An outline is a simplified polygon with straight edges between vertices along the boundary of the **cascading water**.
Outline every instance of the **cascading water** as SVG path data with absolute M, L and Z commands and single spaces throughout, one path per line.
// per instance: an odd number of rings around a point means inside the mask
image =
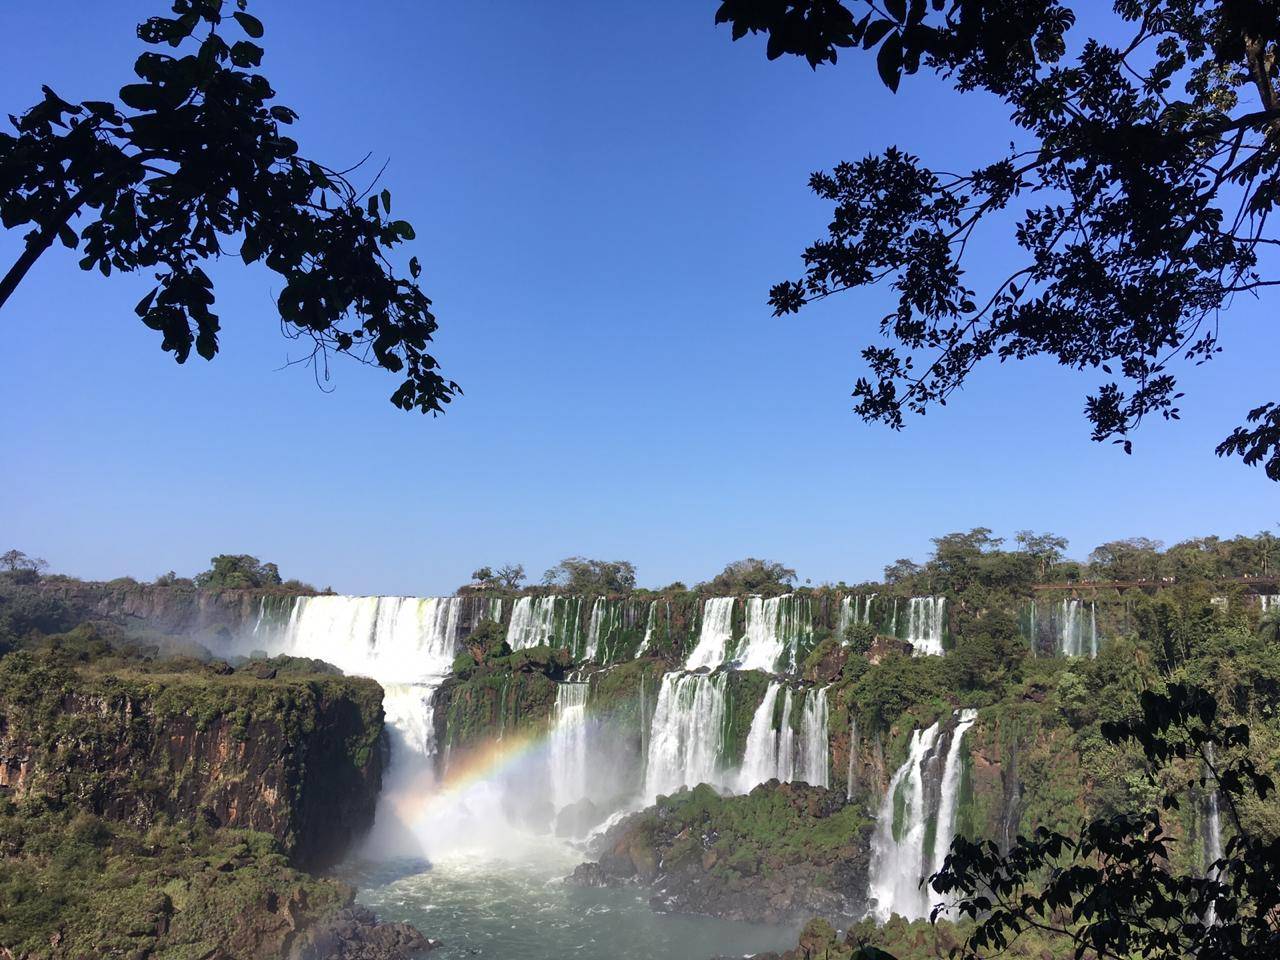
M 914 655 L 940 655 L 944 653 L 943 645 L 945 598 L 940 596 L 911 597 L 908 614 L 908 633 L 906 639 L 913 646 Z
M 714 669 L 725 661 L 732 638 L 732 617 L 734 597 L 709 598 L 704 601 L 701 626 L 698 641 L 685 663 L 685 670 L 696 670 L 704 667 Z
M 837 626 L 837 636 L 844 644 L 847 640 L 846 634 L 849 628 L 856 624 L 871 624 L 871 609 L 876 593 L 863 596 L 854 595 L 842 597 Z
M 966 710 L 959 713 L 954 728 L 945 736 L 939 723 L 912 733 L 908 758 L 894 774 L 881 805 L 872 842 L 872 860 L 869 889 L 875 916 L 882 923 L 895 914 L 910 920 L 925 918 L 934 902 L 929 889 L 920 885 L 921 879 L 934 873 L 942 864 L 955 834 L 955 821 L 963 770 L 962 739 L 976 719 L 976 711 Z M 946 747 L 945 760 L 939 756 L 944 743 Z
M 959 715 L 957 725 L 952 733 L 941 780 L 935 833 L 933 857 L 930 874 L 936 873 L 941 870 L 955 836 L 955 819 L 963 769 L 963 759 L 961 751 L 964 735 L 977 719 L 977 710 L 965 708 Z
M 1274 611 L 1280 611 L 1280 595 L 1258 595 L 1258 600 L 1260 612 L 1264 616 Z
M 653 639 L 653 634 L 656 623 L 657 601 L 651 601 L 648 606 L 645 631 L 641 642 L 638 646 L 635 655 L 636 659 L 642 657 L 649 649 Z
M 801 711 L 799 731 L 794 730 L 791 719 L 794 706 L 793 690 L 779 681 L 771 681 L 753 716 L 736 785 L 740 792 L 749 792 L 754 786 L 775 778 L 784 782 L 796 780 L 819 786 L 829 786 L 828 731 L 828 707 L 825 688 L 811 689 L 805 696 Z M 780 716 L 777 706 L 779 693 L 784 694 Z
M 778 775 L 778 745 L 779 733 L 775 726 L 775 718 L 777 698 L 782 686 L 780 681 L 771 681 L 768 686 L 764 697 L 754 715 L 749 729 L 740 772 L 738 788 L 742 792 L 747 792 L 756 785 L 765 782 Z
M 1205 877 L 1216 880 L 1219 876 L 1219 870 L 1214 866 L 1223 856 L 1222 831 L 1218 790 L 1215 782 L 1209 791 L 1206 803 L 1206 827 L 1204 835 L 1204 855 Z M 1216 909 L 1211 904 L 1205 916 L 1205 922 L 1210 925 L 1216 923 Z M 1207 758 L 1211 765 L 1214 760 L 1213 744 L 1206 744 Z
M 517 650 L 550 644 L 555 634 L 555 597 L 529 597 L 525 596 L 516 600 L 507 632 L 507 642 L 513 650 Z
M 800 731 L 801 761 L 795 777 L 814 786 L 828 787 L 829 782 L 828 706 L 826 687 L 810 689 L 806 696 L 802 714 Z
M 1081 657 L 1086 656 L 1097 657 L 1096 605 L 1090 602 L 1088 624 L 1082 616 L 1083 602 L 1078 599 L 1063 599 L 1061 605 L 1058 628 L 1058 653 L 1062 656 Z
M 767 599 L 755 596 L 747 598 L 745 610 L 745 632 L 734 657 L 737 669 L 771 672 L 794 669 L 800 644 L 812 631 L 810 605 L 808 599 L 789 594 Z
M 669 672 L 663 676 L 650 729 L 644 784 L 644 797 L 648 803 L 661 794 L 668 794 L 683 786 L 693 786 L 704 782 L 716 784 L 722 780 L 723 724 L 725 709 L 726 674 L 696 674 Z
M 552 801 L 557 810 L 583 799 L 587 791 L 587 722 L 586 707 L 589 683 L 560 683 L 557 688 L 549 746 L 549 761 Z
M 615 626 L 614 622 L 615 606 L 603 597 L 594 599 L 591 610 L 586 643 L 583 653 L 583 660 L 598 660 L 602 641 L 607 643 Z
M 892 777 L 880 808 L 872 843 L 872 861 L 869 892 L 876 918 L 885 923 L 896 913 L 908 919 L 922 918 L 928 908 L 919 885 L 922 874 L 926 828 L 925 780 L 924 769 L 938 739 L 939 723 L 926 729 L 913 731 L 907 759 Z

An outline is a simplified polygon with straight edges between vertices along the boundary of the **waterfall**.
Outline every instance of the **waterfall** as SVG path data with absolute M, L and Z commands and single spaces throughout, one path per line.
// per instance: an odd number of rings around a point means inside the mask
M 704 667 L 714 669 L 725 661 L 729 645 L 732 638 L 732 615 L 734 598 L 730 597 L 710 598 L 704 601 L 702 621 L 698 640 L 685 665 L 686 670 L 694 670 Z
M 945 598 L 940 596 L 934 597 L 914 597 L 910 599 L 907 641 L 912 643 L 914 655 L 940 655 L 944 654 L 943 645 Z
M 648 608 L 645 631 L 642 640 L 637 649 L 635 655 L 636 658 L 640 658 L 649 650 L 653 635 L 656 619 L 657 601 L 650 601 Z
M 767 599 L 756 596 L 747 598 L 745 608 L 745 631 L 734 658 L 736 668 L 744 670 L 760 670 L 766 672 L 795 671 L 800 644 L 812 634 L 811 604 L 808 599 L 789 594 Z
M 777 776 L 778 764 L 778 733 L 774 725 L 777 697 L 783 685 L 778 681 L 770 681 L 764 697 L 754 714 L 748 733 L 739 779 L 739 791 L 746 793 L 755 786 Z
M 394 683 L 416 683 L 439 678 L 448 673 L 456 654 L 463 599 L 455 597 L 439 598 L 322 596 L 296 597 L 287 622 L 272 641 L 259 632 L 254 641 L 265 641 L 279 652 L 325 660 L 346 672 Z
M 613 606 L 604 597 L 598 597 L 593 602 L 591 610 L 586 643 L 582 659 L 587 660 L 597 660 L 602 639 L 607 643 L 614 629 Z
M 1089 619 L 1087 629 L 1082 614 L 1082 601 L 1078 599 L 1063 599 L 1061 605 L 1058 628 L 1058 653 L 1062 656 L 1080 657 L 1088 655 L 1097 658 L 1096 604 L 1091 602 L 1089 610 Z M 1089 638 L 1086 644 L 1086 630 Z
M 846 641 L 846 634 L 849 628 L 855 624 L 869 624 L 871 620 L 871 605 L 877 595 L 873 593 L 866 596 L 851 595 L 842 598 L 837 627 L 837 636 L 843 645 Z
M 718 783 L 721 777 L 721 762 L 726 678 L 725 674 L 690 674 L 672 671 L 663 676 L 650 731 L 645 776 L 644 796 L 649 803 L 660 794 L 668 794 L 683 786 L 692 786 L 703 782 Z
M 962 739 L 977 718 L 976 710 L 959 711 L 954 729 L 944 736 L 939 722 L 924 730 L 913 731 L 907 759 L 893 776 L 879 810 L 872 842 L 872 861 L 869 886 L 875 917 L 883 923 L 896 913 L 909 920 L 927 917 L 934 898 L 929 888 L 920 886 L 920 881 L 940 869 L 955 835 L 955 822 L 963 770 Z M 944 743 L 946 747 L 945 759 L 939 756 Z
M 941 870 L 955 835 L 955 818 L 963 768 L 961 748 L 964 735 L 977 719 L 977 710 L 966 709 L 960 712 L 957 724 L 952 734 L 943 770 L 935 833 L 934 852 L 930 873 L 936 873 Z
M 586 797 L 587 775 L 587 727 L 586 706 L 589 683 L 560 683 L 557 688 L 549 746 L 549 763 L 553 805 L 559 810 Z
M 516 650 L 551 644 L 555 630 L 555 597 L 530 597 L 526 596 L 516 600 L 508 628 L 507 641 L 512 650 Z
M 800 728 L 801 758 L 802 762 L 797 773 L 797 778 L 814 786 L 828 787 L 829 782 L 828 706 L 826 687 L 810 689 L 805 699 Z
M 1259 608 L 1262 615 L 1265 615 L 1272 611 L 1280 611 L 1280 595 L 1258 595 Z
M 1219 870 L 1214 866 L 1223 856 L 1223 849 L 1219 797 L 1217 785 L 1215 781 L 1207 797 L 1206 827 L 1204 838 L 1204 847 L 1205 875 L 1208 879 L 1219 880 Z M 1206 913 L 1205 922 L 1209 925 L 1216 923 L 1216 908 L 1211 904 Z M 1207 758 L 1211 765 L 1214 760 L 1214 752 L 1213 743 L 1206 744 Z
M 789 782 L 794 778 L 795 746 L 795 737 L 791 722 L 791 718 L 793 706 L 793 692 L 789 686 L 784 690 L 784 699 L 778 734 L 777 763 L 777 776 L 780 781 Z
M 878 814 L 876 827 L 872 840 L 872 864 L 869 881 L 870 895 L 877 920 L 886 922 L 896 913 L 908 919 L 921 919 L 927 911 L 924 894 L 918 885 L 921 878 L 926 830 L 926 813 L 924 768 L 933 751 L 939 732 L 939 723 L 924 730 L 913 730 L 907 759 L 892 777 Z
M 737 780 L 737 790 L 748 793 L 754 786 L 775 778 L 784 782 L 797 780 L 824 787 L 829 785 L 828 732 L 828 706 L 825 688 L 810 689 L 803 702 L 798 735 L 790 720 L 794 709 L 793 690 L 777 680 L 769 682 L 765 695 L 753 716 Z M 779 716 L 777 704 L 779 693 L 783 693 L 783 702 Z

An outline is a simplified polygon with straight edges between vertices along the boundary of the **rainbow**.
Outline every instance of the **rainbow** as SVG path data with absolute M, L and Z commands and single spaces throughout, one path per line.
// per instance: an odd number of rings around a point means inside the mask
M 417 823 L 454 802 L 474 786 L 498 777 L 545 750 L 551 731 L 545 728 L 509 732 L 499 739 L 485 741 L 452 756 L 443 778 L 438 780 L 433 770 L 425 769 L 415 775 L 410 781 L 384 797 L 396 814 L 404 823 Z

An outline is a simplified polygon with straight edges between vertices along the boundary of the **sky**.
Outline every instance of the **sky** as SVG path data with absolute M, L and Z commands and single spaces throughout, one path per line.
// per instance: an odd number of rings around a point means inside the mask
M 857 419 L 849 396 L 890 291 L 849 292 L 783 320 L 770 316 L 768 286 L 801 273 L 801 250 L 824 232 L 829 211 L 807 191 L 809 173 L 896 144 L 947 170 L 992 160 L 1014 135 L 998 103 L 952 92 L 928 75 L 907 79 L 895 97 L 878 82 L 871 59 L 853 54 L 816 73 L 800 61 L 766 61 L 761 37 L 735 42 L 713 23 L 716 0 L 419 3 L 255 2 L 250 7 L 266 23 L 264 75 L 301 118 L 292 130 L 304 153 L 339 168 L 368 155 L 393 195 L 393 212 L 416 225 L 416 252 L 441 325 L 434 352 L 465 393 L 438 419 L 400 412 L 387 402 L 397 378 L 338 359 L 324 390 L 280 333 L 271 274 L 227 261 L 212 270 L 223 328 L 219 356 L 178 366 L 132 312 L 148 279 L 82 273 L 70 251 L 51 249 L 0 313 L 0 464 L 0 544 L 46 558 L 52 569 L 88 578 L 198 573 L 215 553 L 249 553 L 277 563 L 285 575 L 347 593 L 449 594 L 480 564 L 523 563 L 534 579 L 566 555 L 631 560 L 643 586 L 702 581 L 743 555 L 782 560 L 810 583 L 872 580 L 896 557 L 926 558 L 932 537 L 982 524 L 1005 536 L 1029 527 L 1067 536 L 1077 557 L 1110 538 L 1252 534 L 1280 522 L 1280 486 L 1212 449 L 1253 407 L 1273 397 L 1279 341 L 1275 300 L 1239 301 L 1221 322 L 1222 356 L 1184 374 L 1183 420 L 1143 425 L 1132 456 L 1090 441 L 1082 403 L 1096 379 L 1043 362 L 984 366 L 949 404 L 895 432 Z M 136 22 L 166 9 L 164 2 L 6 4 L 0 22 L 11 43 L 0 61 L 0 113 L 17 113 L 39 100 L 42 82 L 68 100 L 106 98 L 131 78 Z M 1000 269 L 1009 250 L 996 230 L 975 246 L 974 280 Z M 0 232 L 0 262 L 12 262 L 22 239 Z

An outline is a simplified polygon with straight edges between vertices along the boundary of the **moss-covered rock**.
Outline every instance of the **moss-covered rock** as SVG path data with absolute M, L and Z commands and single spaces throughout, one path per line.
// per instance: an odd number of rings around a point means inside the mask
M 662 798 L 653 806 L 613 827 L 599 844 L 599 861 L 579 866 L 569 881 L 583 885 L 645 884 L 653 888 L 652 906 L 660 910 L 706 914 L 740 920 L 791 922 L 820 912 L 829 916 L 859 917 L 866 907 L 869 820 L 835 790 L 773 781 L 758 786 L 747 795 L 723 797 L 706 784 Z

